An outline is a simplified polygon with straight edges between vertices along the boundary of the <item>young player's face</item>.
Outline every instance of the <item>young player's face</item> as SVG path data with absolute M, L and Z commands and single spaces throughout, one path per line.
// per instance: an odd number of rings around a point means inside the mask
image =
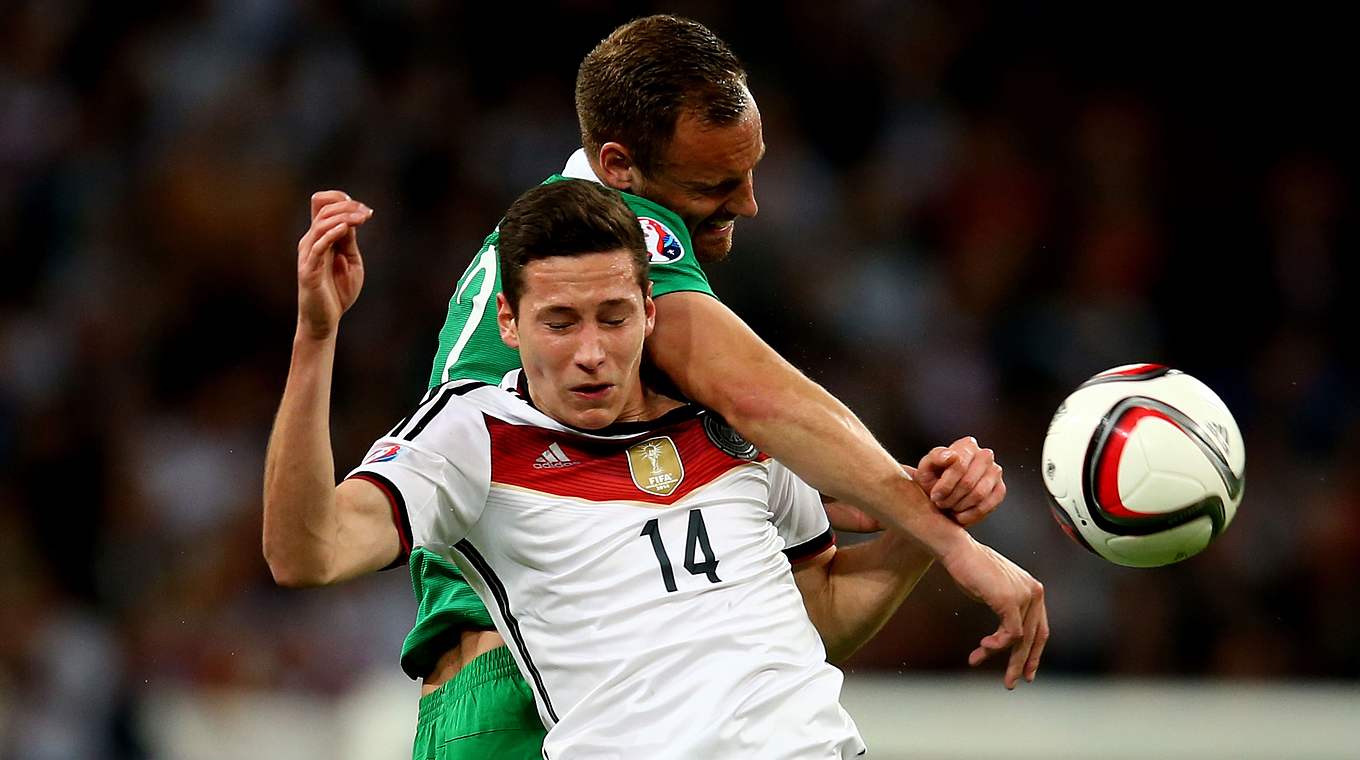
M 512 314 L 503 294 L 498 296 L 498 318 L 504 343 L 519 350 L 532 401 L 540 410 L 559 421 L 582 429 L 598 429 L 618 421 L 638 420 L 645 410 L 639 372 L 644 340 L 652 331 L 655 311 L 651 298 L 639 288 L 632 258 L 625 250 L 577 256 L 561 256 L 533 261 L 525 267 L 517 316 Z
M 676 130 L 657 167 L 650 175 L 639 175 L 637 185 L 631 191 L 674 211 L 685 223 L 691 235 L 697 256 L 702 263 L 721 261 L 730 251 L 735 220 L 740 217 L 754 217 L 759 210 L 754 196 L 753 171 L 765 152 L 759 111 L 753 100 L 736 124 L 720 127 L 705 125 L 697 116 L 684 112 L 677 121 Z

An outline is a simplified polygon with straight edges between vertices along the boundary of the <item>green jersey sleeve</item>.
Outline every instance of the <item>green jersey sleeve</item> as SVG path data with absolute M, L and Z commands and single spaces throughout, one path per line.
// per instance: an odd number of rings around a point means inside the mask
M 495 306 L 496 296 L 501 290 L 497 246 L 500 233 L 493 231 L 485 240 L 477 255 L 456 284 L 439 338 L 439 342 L 428 385 L 433 387 L 452 379 L 474 379 L 489 383 L 498 383 L 504 374 L 520 366 L 519 352 L 504 345 L 500 338 Z M 638 218 L 650 256 L 649 274 L 653 284 L 653 297 L 687 291 L 715 295 L 695 255 L 688 230 L 678 216 L 661 206 L 638 196 L 620 193 L 624 200 Z M 567 179 L 560 175 L 552 175 L 544 184 Z
M 653 298 L 684 291 L 698 292 L 714 296 L 712 289 L 694 253 L 689 231 L 674 213 L 646 199 L 626 193 L 621 193 L 626 203 L 639 219 L 649 255 L 649 275 L 653 285 Z

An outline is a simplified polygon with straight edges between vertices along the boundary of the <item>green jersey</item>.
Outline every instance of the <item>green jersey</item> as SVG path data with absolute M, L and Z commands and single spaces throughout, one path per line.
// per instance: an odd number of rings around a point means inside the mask
M 501 287 L 497 247 L 500 235 L 497 229 L 486 238 L 481 249 L 457 283 L 439 339 L 439 345 L 429 382 L 431 388 L 453 379 L 475 379 L 495 384 L 508 372 L 521 366 L 518 352 L 501 343 L 494 304 Z M 451 562 L 418 546 L 410 556 L 409 571 L 418 605 L 416 623 L 404 642 L 401 661 L 403 670 L 414 679 L 429 675 L 440 655 L 457 644 L 460 630 L 490 630 L 495 628 L 482 602 Z M 620 194 L 637 216 L 650 254 L 650 277 L 653 283 L 653 298 L 685 290 L 714 295 L 694 253 L 689 234 L 681 219 L 667 209 L 636 195 Z M 580 150 L 562 173 L 546 179 L 545 184 L 571 178 L 594 179 Z

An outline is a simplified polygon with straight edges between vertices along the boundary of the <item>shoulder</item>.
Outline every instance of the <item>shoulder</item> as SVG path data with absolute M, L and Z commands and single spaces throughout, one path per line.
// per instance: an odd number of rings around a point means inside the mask
M 629 207 L 639 219 L 652 266 L 673 264 L 692 258 L 692 244 L 689 233 L 682 220 L 670 210 L 644 198 L 624 192 L 622 196 Z

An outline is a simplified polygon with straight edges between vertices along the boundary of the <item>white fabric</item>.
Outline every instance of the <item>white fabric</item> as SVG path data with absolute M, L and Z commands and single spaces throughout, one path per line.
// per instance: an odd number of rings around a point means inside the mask
M 578 148 L 569 158 L 561 174 L 567 178 L 588 180 L 603 184 L 602 180 L 595 173 L 583 148 Z
M 615 758 L 847 758 L 865 749 L 854 723 L 838 702 L 843 675 L 825 661 L 823 645 L 806 612 L 782 549 L 823 536 L 829 528 L 818 494 L 777 463 L 730 460 L 728 469 L 670 505 L 623 499 L 602 501 L 495 482 L 487 417 L 551 431 L 576 461 L 582 454 L 572 443 L 592 439 L 604 445 L 599 456 L 625 456 L 623 449 L 650 434 L 634 430 L 625 435 L 585 436 L 541 414 L 505 388 L 483 386 L 449 400 L 412 441 L 402 438 L 439 400 L 439 393 L 391 437 L 379 440 L 366 460 L 400 445 L 396 458 L 363 464 L 355 472 L 377 473 L 395 485 L 407 505 L 414 542 L 446 555 L 457 564 L 486 605 L 534 692 L 548 734 L 544 747 L 548 760 Z M 687 569 L 709 559 L 700 544 L 687 546 L 698 509 L 717 565 L 712 575 Z M 669 561 L 676 590 L 668 592 L 648 527 L 652 519 Z M 505 454 L 531 463 L 544 451 L 541 442 Z M 695 462 L 714 453 L 706 437 L 707 454 L 691 446 L 683 456 Z M 701 420 L 692 419 L 665 429 L 673 439 Z M 569 469 L 541 470 L 543 478 L 565 477 Z

